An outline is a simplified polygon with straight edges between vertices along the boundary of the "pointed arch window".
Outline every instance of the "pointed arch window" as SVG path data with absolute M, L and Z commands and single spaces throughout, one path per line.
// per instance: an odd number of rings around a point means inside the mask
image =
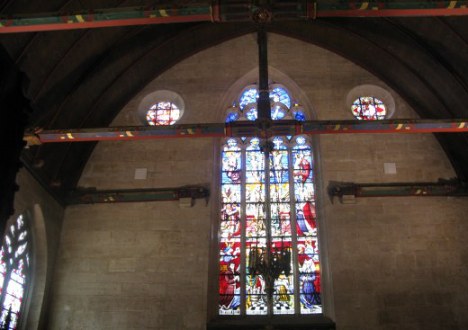
M 305 136 L 276 136 L 265 141 L 258 138 L 228 138 L 221 147 L 221 207 L 219 227 L 219 296 L 218 315 L 265 315 L 322 314 L 318 234 L 316 221 L 313 154 L 310 139 Z M 305 120 L 305 115 L 301 108 L 292 102 L 288 91 L 280 85 L 275 85 L 270 89 L 273 120 L 288 119 Z M 239 108 L 228 111 L 226 121 L 234 118 L 252 120 L 256 119 L 256 100 L 258 93 L 255 87 L 249 86 L 239 96 Z M 264 152 L 265 146 L 269 146 L 269 152 Z
M 0 300 L 1 312 L 0 323 L 3 329 L 16 329 L 18 325 L 24 305 L 27 290 L 30 280 L 30 265 L 31 235 L 25 217 L 21 215 L 8 224 L 6 230 L 1 248 L 0 273 Z

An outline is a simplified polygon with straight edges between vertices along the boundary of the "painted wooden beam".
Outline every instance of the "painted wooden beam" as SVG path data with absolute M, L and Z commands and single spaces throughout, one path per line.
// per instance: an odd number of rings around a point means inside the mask
M 220 22 L 251 21 L 260 8 L 252 0 L 238 1 L 184 1 L 183 4 L 172 3 L 151 6 L 92 9 L 69 12 L 60 12 L 42 13 L 26 15 L 20 13 L 0 16 L 0 33 L 34 32 L 126 26 L 194 22 Z M 272 21 L 293 20 L 301 20 L 332 17 L 392 17 L 437 16 L 459 16 L 468 15 L 468 1 L 334 1 L 326 0 L 290 1 L 285 0 L 274 2 L 269 8 Z
M 24 137 L 29 146 L 47 143 L 82 142 L 111 141 L 123 141 L 153 139 L 182 138 L 238 137 L 249 137 L 258 136 L 264 138 L 274 136 L 330 134 L 355 134 L 370 133 L 374 134 L 389 133 L 400 133 L 404 134 L 417 133 L 464 133 L 468 132 L 468 119 L 427 120 L 417 119 L 397 119 L 393 120 L 367 121 L 348 120 L 344 121 L 310 121 L 300 122 L 291 120 L 279 121 L 272 121 L 270 126 L 267 130 L 260 128 L 257 122 L 245 121 L 226 124 L 222 123 L 200 124 L 185 124 L 169 126 L 142 126 L 74 129 L 44 130 L 38 129 L 27 132 Z

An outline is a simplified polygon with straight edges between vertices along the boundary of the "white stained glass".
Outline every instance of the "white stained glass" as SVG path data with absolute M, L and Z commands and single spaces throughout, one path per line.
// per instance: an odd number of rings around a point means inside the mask
M 16 223 L 10 226 L 10 230 L 5 236 L 4 242 L 1 251 L 2 259 L 0 263 L 0 287 L 2 294 L 0 304 L 2 307 L 2 323 L 5 319 L 11 308 L 11 316 L 10 329 L 16 329 L 18 321 L 18 316 L 21 310 L 27 283 L 26 278 L 27 268 L 29 264 L 29 260 L 28 249 L 30 244 L 28 241 L 29 236 L 27 232 L 24 228 L 25 224 L 23 217 L 16 218 Z
M 15 257 L 17 257 L 23 254 L 24 250 L 25 251 L 27 247 L 27 242 L 19 246 L 16 252 L 15 253 Z
M 27 235 L 27 232 L 25 231 L 23 231 L 19 236 L 18 240 L 20 241 L 25 239 Z
M 146 117 L 148 124 L 154 126 L 167 125 L 171 125 L 175 124 L 180 117 L 181 112 L 175 104 L 171 102 L 167 102 L 163 101 L 153 105 L 150 108 L 147 112 Z
M 17 225 L 18 229 L 22 228 L 24 225 L 24 220 L 22 215 L 20 215 L 17 219 Z
M 5 296 L 3 307 L 8 310 L 11 306 L 12 312 L 17 313 L 19 312 L 21 304 L 21 301 L 15 297 L 7 293 Z
M 19 299 L 22 298 L 24 292 L 23 285 L 13 280 L 10 280 L 7 289 L 7 293 Z

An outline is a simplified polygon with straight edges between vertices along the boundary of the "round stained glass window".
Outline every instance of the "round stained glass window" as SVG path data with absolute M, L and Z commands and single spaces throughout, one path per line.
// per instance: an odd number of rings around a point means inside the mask
M 172 102 L 162 101 L 152 105 L 146 114 L 146 119 L 149 125 L 155 126 L 166 125 L 171 125 L 175 124 L 180 117 L 181 113 L 180 109 Z
M 382 101 L 374 97 L 365 96 L 367 97 L 360 97 L 354 101 L 351 107 L 352 112 L 355 117 L 360 120 L 381 120 L 385 119 L 387 112 L 386 107 Z

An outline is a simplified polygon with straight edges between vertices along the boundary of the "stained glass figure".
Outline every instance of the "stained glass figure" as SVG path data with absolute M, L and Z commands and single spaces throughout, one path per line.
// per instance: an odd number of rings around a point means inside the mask
M 360 120 L 381 120 L 385 119 L 387 111 L 384 103 L 380 100 L 374 97 L 364 96 L 366 97 L 360 97 L 354 101 L 351 107 L 352 112 L 355 117 Z
M 167 125 L 171 125 L 175 124 L 178 119 L 180 118 L 181 112 L 180 110 L 173 102 L 162 101 L 155 104 L 150 107 L 146 114 L 146 119 L 149 125 L 156 126 Z
M 222 148 L 221 205 L 219 228 L 219 315 L 264 315 L 317 314 L 322 312 L 320 289 L 320 270 L 313 165 L 313 153 L 309 139 L 304 136 L 295 136 L 281 137 L 277 136 L 272 138 L 267 142 L 258 138 L 227 139 Z M 259 94 L 254 86 L 244 90 L 239 99 L 239 107 L 248 120 L 256 120 L 256 103 Z M 271 104 L 290 111 L 291 99 L 284 88 L 276 87 L 270 93 Z M 305 120 L 303 109 L 295 104 L 295 120 Z M 273 146 L 267 154 L 262 147 L 267 144 Z M 286 113 L 278 113 L 274 119 L 283 119 Z
M 21 214 L 12 224 L 7 227 L 0 253 L 1 254 L 0 267 L 0 298 L 1 310 L 0 323 L 3 329 L 8 323 L 7 319 L 10 318 L 9 329 L 16 329 L 21 315 L 21 309 L 29 279 L 30 257 L 29 258 L 30 248 L 30 234 L 27 229 L 26 222 Z

